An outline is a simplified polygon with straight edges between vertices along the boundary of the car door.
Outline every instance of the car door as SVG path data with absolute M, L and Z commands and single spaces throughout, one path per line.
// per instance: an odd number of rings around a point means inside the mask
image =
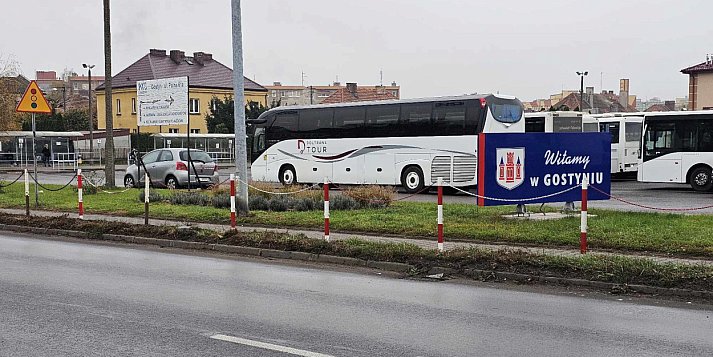
M 156 150 L 146 154 L 142 158 L 143 164 L 149 175 L 152 182 L 157 182 L 156 173 L 156 165 L 160 155 L 161 150 Z M 140 175 L 143 176 L 139 178 L 139 182 L 144 182 L 144 175 Z
M 154 165 L 155 165 L 154 171 L 151 173 L 153 181 L 159 183 L 165 183 L 167 176 L 175 171 L 175 166 L 173 153 L 169 150 L 162 150 L 157 161 Z

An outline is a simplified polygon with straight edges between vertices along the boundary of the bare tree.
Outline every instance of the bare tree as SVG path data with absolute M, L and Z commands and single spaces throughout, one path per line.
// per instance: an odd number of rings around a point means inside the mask
M 104 20 L 104 37 L 105 59 L 105 80 L 104 84 L 105 88 L 106 134 L 105 152 L 106 152 L 105 171 L 106 187 L 115 187 L 115 173 L 113 127 L 112 102 L 113 102 L 112 93 L 111 47 L 110 16 L 110 0 L 103 0 Z
M 19 130 L 21 124 L 21 120 L 23 115 L 15 112 L 15 107 L 20 96 L 25 89 L 21 87 L 26 83 L 20 83 L 19 75 L 21 74 L 19 62 L 12 55 L 4 56 L 0 53 L 0 130 Z

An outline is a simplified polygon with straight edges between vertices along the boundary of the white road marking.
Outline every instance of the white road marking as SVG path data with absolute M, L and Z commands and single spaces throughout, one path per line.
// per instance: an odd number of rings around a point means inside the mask
M 304 357 L 334 357 L 334 356 L 303 350 L 262 342 L 226 335 L 216 334 L 208 337 L 213 339 L 260 348 L 270 350 L 281 352 Z

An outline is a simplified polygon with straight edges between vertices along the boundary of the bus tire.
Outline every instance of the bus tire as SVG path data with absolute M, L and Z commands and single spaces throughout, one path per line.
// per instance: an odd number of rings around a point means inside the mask
M 420 167 L 416 166 L 407 166 L 403 171 L 401 177 L 401 184 L 405 191 L 410 194 L 418 192 L 424 189 L 424 178 L 423 173 Z
M 280 182 L 284 185 L 293 185 L 297 183 L 297 179 L 296 172 L 293 166 L 291 165 L 286 165 L 282 166 L 279 172 L 279 178 Z
M 712 172 L 710 168 L 706 166 L 700 166 L 693 169 L 692 173 L 691 171 L 689 182 L 692 188 L 696 191 L 702 192 L 705 191 L 710 191 L 713 186 L 713 176 Z

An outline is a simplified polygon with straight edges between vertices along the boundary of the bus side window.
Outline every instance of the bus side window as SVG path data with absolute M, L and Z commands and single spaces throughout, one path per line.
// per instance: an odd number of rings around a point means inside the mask
M 698 151 L 705 152 L 713 152 L 713 121 L 707 120 L 703 120 L 698 123 L 699 146 Z
M 434 112 L 434 131 L 433 135 L 464 135 L 465 121 L 465 112 L 466 112 L 464 103 L 459 101 L 460 102 L 441 102 L 435 104 Z
M 270 129 L 270 135 L 269 139 L 276 142 L 293 138 L 294 133 L 298 131 L 298 120 L 299 116 L 296 111 L 290 111 L 288 112 L 277 113 L 274 121 Z
M 479 100 L 468 100 L 466 103 L 465 133 L 467 135 L 473 135 L 478 133 L 479 127 L 479 122 L 481 114 L 481 109 Z
M 432 110 L 432 103 L 414 103 L 412 104 L 401 104 L 400 123 L 400 128 L 398 136 L 413 136 L 432 135 L 432 126 L 431 122 Z
M 371 136 L 378 137 L 398 136 L 399 105 L 378 105 L 367 107 L 366 114 L 366 121 L 367 129 Z
M 600 126 L 600 132 L 609 132 L 611 135 L 611 143 L 614 144 L 619 143 L 619 124 L 617 123 L 601 123 Z
M 361 137 L 368 137 L 371 135 L 367 132 L 365 132 L 365 107 L 342 107 L 340 108 L 335 108 L 334 116 L 333 137 L 338 138 Z
M 308 109 L 300 111 L 299 126 L 299 132 L 302 137 L 308 139 L 318 139 L 330 137 L 333 125 L 334 108 L 324 108 L 322 109 Z

